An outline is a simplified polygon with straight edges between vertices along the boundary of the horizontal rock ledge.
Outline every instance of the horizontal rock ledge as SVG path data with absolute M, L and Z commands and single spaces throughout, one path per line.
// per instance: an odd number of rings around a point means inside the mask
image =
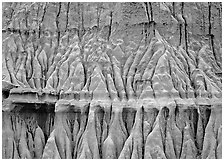
M 26 104 L 42 105 L 44 104 L 53 106 L 55 112 L 65 112 L 71 110 L 79 110 L 88 104 L 88 105 L 93 106 L 100 106 L 105 108 L 109 108 L 111 107 L 118 110 L 124 108 L 132 108 L 137 109 L 141 107 L 148 108 L 155 108 L 160 109 L 166 106 L 169 107 L 175 106 L 179 106 L 184 109 L 193 106 L 199 106 L 201 105 L 210 106 L 210 108 L 215 108 L 222 105 L 222 100 L 218 98 L 189 98 L 190 99 L 172 98 L 163 97 L 157 98 L 134 99 L 124 100 L 120 100 L 116 99 L 114 100 L 102 99 L 96 100 L 89 97 L 81 97 L 79 96 L 84 94 L 81 92 L 74 93 L 78 96 L 75 98 L 68 97 L 66 98 L 60 98 L 60 95 L 58 93 L 46 90 L 39 90 L 29 89 L 15 88 L 10 91 L 9 97 L 3 101 L 3 106 L 2 111 L 10 111 L 15 108 L 17 108 L 16 104 L 17 105 Z M 30 106 L 30 108 L 36 108 L 36 106 Z M 85 93 L 86 96 L 91 94 Z M 9 106 L 10 103 L 13 106 Z M 74 94 L 73 92 L 69 95 Z

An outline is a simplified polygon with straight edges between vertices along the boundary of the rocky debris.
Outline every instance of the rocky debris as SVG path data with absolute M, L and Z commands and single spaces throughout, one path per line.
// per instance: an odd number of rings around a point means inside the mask
M 80 22 L 78 31 L 74 34 L 65 34 L 60 30 L 60 16 L 64 19 L 61 12 L 67 8 L 63 3 L 55 3 L 56 7 L 49 3 L 40 3 L 43 9 L 42 22 L 39 22 L 39 29 L 44 26 L 47 17 L 53 14 L 49 11 L 57 8 L 56 21 L 56 26 L 47 25 L 46 28 L 56 29 L 56 36 L 51 33 L 39 37 L 41 42 L 37 43 L 35 40 L 24 42 L 23 35 L 15 32 L 4 41 L 3 60 L 3 98 L 2 154 L 3 158 L 67 159 L 151 159 L 189 159 L 222 158 L 222 103 L 221 52 L 216 29 L 208 32 L 214 32 L 214 39 L 210 37 L 210 42 L 198 38 L 193 34 L 200 34 L 206 32 L 207 24 L 211 22 L 211 16 L 208 22 L 204 22 L 204 28 L 198 33 L 191 31 L 199 24 L 194 22 L 194 17 L 186 13 L 192 5 L 192 13 L 200 17 L 196 12 L 201 7 L 206 6 L 206 3 L 155 3 L 150 4 L 144 3 L 115 3 L 116 8 L 112 14 L 116 20 L 112 26 L 119 20 L 119 14 L 124 16 L 121 25 L 117 24 L 112 33 L 104 27 L 100 28 L 99 24 L 94 28 L 88 30 Z M 157 22 L 157 26 L 152 22 L 148 24 L 143 20 L 135 19 L 145 12 L 144 4 L 153 9 L 152 21 Z M 216 3 L 206 9 L 214 17 L 219 8 Z M 77 3 L 81 13 L 88 3 Z M 106 15 L 109 8 L 102 11 L 102 19 L 106 21 Z M 170 29 L 161 26 L 161 22 L 165 23 L 164 19 L 170 25 Z M 102 3 L 101 5 L 108 5 L 113 8 L 113 4 Z M 144 21 L 141 25 L 134 21 Z M 96 6 L 99 14 L 100 6 Z M 183 35 L 175 34 L 183 31 Z M 138 10 L 135 14 L 133 7 Z M 91 6 L 88 13 L 92 13 Z M 158 14 L 157 7 L 161 9 Z M 130 24 L 122 24 L 130 21 Z M 220 24 L 214 24 L 217 28 Z

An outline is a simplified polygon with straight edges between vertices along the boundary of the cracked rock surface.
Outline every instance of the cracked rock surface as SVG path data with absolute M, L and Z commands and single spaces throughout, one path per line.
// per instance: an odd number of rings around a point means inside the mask
M 222 159 L 222 68 L 221 3 L 188 3 L 178 2 L 160 3 L 155 2 L 135 3 L 76 3 L 72 2 L 42 3 L 9 3 L 3 2 L 3 12 L 2 95 L 2 158 L 25 159 L 156 159 Z

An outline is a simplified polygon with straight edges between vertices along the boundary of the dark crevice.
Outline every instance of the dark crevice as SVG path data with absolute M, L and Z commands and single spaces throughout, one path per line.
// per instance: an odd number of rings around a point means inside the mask
M 198 136 L 201 137 L 202 140 L 199 140 L 199 142 L 196 142 L 196 145 L 199 150 L 198 152 L 198 156 L 199 154 L 200 156 L 203 149 L 203 145 L 205 133 L 206 128 L 210 117 L 211 111 L 210 107 L 208 106 L 204 106 L 200 105 L 199 108 L 200 113 L 198 114 L 201 116 L 199 116 L 201 119 L 202 127 L 202 131 L 200 131 L 202 136 Z
M 87 104 L 89 105 L 84 105 L 86 106 L 82 107 L 84 109 L 81 109 L 81 114 L 80 125 L 80 129 L 77 135 L 76 148 L 77 148 L 75 152 L 74 153 L 74 158 L 77 158 L 78 156 L 78 151 L 81 146 L 80 144 L 81 144 L 83 139 L 82 137 L 84 133 L 86 130 L 88 121 L 88 117 L 90 108 L 90 104 Z
M 135 121 L 136 111 L 134 108 L 123 108 L 122 115 L 123 121 L 125 126 L 128 133 L 128 137 L 129 136 L 133 127 L 134 121 Z
M 144 118 L 145 120 L 144 116 L 145 117 L 144 113 L 144 109 L 142 105 L 141 110 L 141 114 L 142 118 L 141 116 L 142 120 L 141 118 L 142 126 L 141 124 L 142 128 L 141 131 L 142 129 L 142 137 L 141 135 L 142 139 L 142 155 L 141 153 L 142 157 L 141 159 L 144 159 L 145 151 L 145 146 L 144 133 Z
M 213 33 L 212 32 L 212 23 L 211 19 L 212 15 L 212 9 L 211 11 L 212 3 L 210 2 L 208 2 L 208 24 L 209 22 L 208 31 L 209 31 L 208 35 L 210 39 L 211 46 L 213 55 L 217 65 L 220 67 L 218 68 L 221 68 L 219 62 L 218 64 L 217 58 L 215 50 L 214 37 L 215 37 Z
M 209 106 L 205 107 L 207 106 L 201 106 L 200 104 L 199 109 L 201 114 L 200 114 L 202 118 L 203 128 L 205 131 L 208 122 L 211 114 L 211 110 Z
M 67 6 L 66 19 L 66 24 L 65 29 L 67 32 L 68 28 L 69 22 L 69 17 L 70 3 L 72 2 L 67 2 Z M 68 40 L 69 42 L 69 37 Z
M 3 99 L 7 99 L 9 97 L 10 93 L 10 91 L 6 90 L 2 90 L 2 95 Z
M 160 128 L 162 137 L 163 151 L 165 152 L 166 150 L 166 142 L 167 130 L 167 126 L 169 115 L 169 110 L 166 106 L 162 108 L 160 121 Z M 165 154 L 166 156 L 166 153 L 164 153 Z
M 60 37 L 61 33 L 59 27 L 59 18 L 61 11 L 61 5 L 62 7 L 61 2 L 59 2 L 58 6 L 59 4 L 58 9 L 56 17 L 56 21 L 57 35 L 57 43 L 59 46 L 60 41 Z
M 102 147 L 103 139 L 102 141 L 103 127 L 103 121 L 105 114 L 105 112 L 103 108 L 102 107 L 98 107 L 97 111 L 96 109 L 95 111 L 95 115 L 97 120 L 96 123 L 96 128 L 95 126 L 96 130 L 97 140 L 99 149 L 99 153 L 101 159 L 102 157 Z
M 45 3 L 44 9 L 43 9 L 44 11 L 43 11 L 43 14 L 41 18 L 41 22 L 38 22 L 39 23 L 38 36 L 40 38 L 41 37 L 41 32 L 42 32 L 42 23 L 43 23 L 46 14 L 46 10 L 47 10 L 47 2 Z M 38 9 L 39 9 L 39 6 L 38 6 Z M 38 12 L 39 13 L 39 12 Z M 35 31 L 35 30 L 34 31 Z M 35 33 L 35 32 L 34 33 Z
M 184 15 L 184 2 L 182 2 L 181 5 L 181 9 L 182 15 L 184 22 L 184 31 L 185 37 L 184 35 L 185 39 L 185 49 L 188 55 L 189 55 L 188 50 L 188 38 L 187 25 L 186 17 Z
M 180 22 L 179 27 L 179 46 L 181 46 L 182 40 L 182 24 Z
M 181 145 L 180 152 L 178 158 L 181 158 L 181 155 L 183 150 L 184 138 L 184 130 L 181 130 L 181 137 L 182 135 L 181 141 Z
M 197 142 L 197 130 L 198 126 L 197 128 L 199 117 L 199 115 L 197 109 L 194 107 L 188 107 L 187 112 L 187 120 L 189 124 L 190 128 L 190 135 L 192 139 L 193 140 L 195 145 L 197 149 L 197 155 L 200 155 L 201 152 L 200 152 Z
M 108 92 L 108 96 L 110 100 L 112 99 L 111 94 L 109 88 L 109 82 L 107 78 L 108 77 L 106 73 L 104 72 L 102 73 L 105 79 L 104 78 L 105 82 L 106 88 Z

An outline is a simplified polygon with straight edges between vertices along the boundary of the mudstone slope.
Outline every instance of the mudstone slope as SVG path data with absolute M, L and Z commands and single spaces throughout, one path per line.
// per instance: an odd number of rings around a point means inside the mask
M 71 4 L 63 3 L 39 3 L 40 11 L 53 13 L 53 6 L 56 7 L 56 24 L 53 28 L 47 21 L 53 19 L 50 14 L 42 18 L 41 27 L 49 31 L 57 30 L 48 34 L 41 33 L 37 39 L 32 38 L 37 32 L 30 35 L 23 31 L 31 31 L 31 25 L 23 26 L 26 28 L 16 28 L 16 15 L 3 32 L 3 54 L 2 59 L 3 69 L 2 92 L 2 158 L 9 158 L 78 159 L 105 158 L 118 159 L 193 158 L 201 159 L 208 158 L 222 158 L 222 84 L 220 24 L 216 22 L 218 10 L 217 3 L 122 3 L 112 4 L 113 12 L 106 8 L 107 3 L 100 4 L 104 7 L 102 13 L 109 13 L 110 21 L 106 22 L 107 16 L 101 18 L 101 26 L 86 27 L 81 22 L 73 33 L 70 29 L 62 32 L 58 24 L 66 22 L 66 13 L 72 14 L 72 10 L 68 12 L 63 12 Z M 206 5 L 210 15 L 203 14 L 205 21 L 201 31 L 195 31 L 200 24 L 195 17 L 203 6 L 206 14 Z M 88 5 L 93 7 L 93 3 L 72 3 L 83 10 L 79 13 L 86 15 L 80 21 L 86 17 Z M 2 8 L 7 10 L 12 4 L 5 3 Z M 133 8 L 138 9 L 138 13 L 132 13 Z M 152 12 L 148 15 L 149 23 L 146 15 L 151 8 Z M 38 4 L 25 4 L 26 9 L 32 5 Z M 187 12 L 196 8 L 192 15 Z M 12 22 L 15 31 L 9 28 Z M 68 26 L 73 26 L 68 18 Z M 16 5 L 22 8 L 23 3 Z M 112 14 L 116 16 L 112 22 Z M 98 10 L 99 4 L 95 4 Z M 40 30 L 38 25 L 36 31 Z

